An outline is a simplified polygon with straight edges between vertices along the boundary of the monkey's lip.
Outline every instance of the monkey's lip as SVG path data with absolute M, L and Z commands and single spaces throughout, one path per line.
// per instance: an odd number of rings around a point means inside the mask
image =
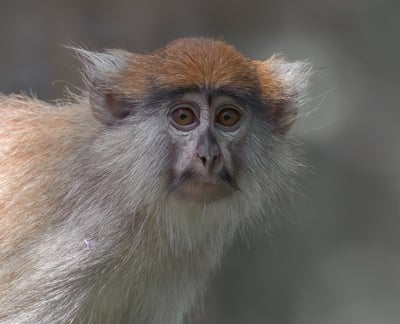
M 232 174 L 228 169 L 224 167 L 218 172 L 213 173 L 211 172 L 200 172 L 194 169 L 189 169 L 176 176 L 171 183 L 170 187 L 177 195 L 179 197 L 185 200 L 201 203 L 211 203 L 231 195 L 235 191 L 239 189 Z
M 230 195 L 233 192 L 225 185 L 213 182 L 207 182 L 209 181 L 202 182 L 192 182 L 188 184 L 184 184 L 180 186 L 177 189 L 178 196 L 186 200 L 187 199 L 200 203 L 211 203 L 226 197 Z

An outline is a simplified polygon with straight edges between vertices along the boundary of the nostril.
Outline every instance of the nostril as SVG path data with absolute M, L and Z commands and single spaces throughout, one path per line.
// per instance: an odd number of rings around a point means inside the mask
M 214 166 L 219 162 L 220 158 L 220 154 L 216 154 L 213 158 L 212 161 L 212 165 Z
M 198 153 L 197 152 L 197 157 L 201 162 L 203 166 L 204 167 L 208 168 L 210 167 L 212 168 L 219 164 L 221 157 L 221 155 L 219 154 L 215 154 L 214 156 L 206 157 L 208 156 L 203 156 Z
M 204 167 L 205 165 L 206 167 L 207 161 L 206 157 L 200 156 L 201 155 L 197 153 L 197 156 L 201 161 Z

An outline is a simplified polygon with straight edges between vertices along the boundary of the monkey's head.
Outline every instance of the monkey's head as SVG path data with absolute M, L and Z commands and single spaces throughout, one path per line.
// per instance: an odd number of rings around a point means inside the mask
M 166 47 L 148 54 L 133 54 L 119 50 L 112 50 L 101 53 L 93 53 L 82 50 L 77 51 L 84 59 L 90 105 L 95 118 L 102 123 L 109 133 L 121 134 L 120 141 L 125 143 L 123 149 L 114 135 L 114 155 L 125 161 L 125 168 L 133 168 L 133 173 L 147 173 L 146 184 L 140 184 L 133 175 L 137 187 L 148 189 L 151 194 L 165 192 L 182 200 L 197 204 L 209 204 L 240 196 L 261 205 L 274 200 L 287 190 L 298 164 L 287 132 L 296 118 L 298 106 L 306 86 L 310 68 L 308 64 L 298 62 L 288 63 L 278 56 L 265 61 L 252 61 L 224 42 L 200 38 L 186 38 L 169 43 Z

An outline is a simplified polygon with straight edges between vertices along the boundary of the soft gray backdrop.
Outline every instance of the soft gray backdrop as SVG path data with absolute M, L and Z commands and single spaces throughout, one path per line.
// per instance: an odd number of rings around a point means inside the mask
M 137 52 L 150 51 L 177 37 L 197 35 L 222 37 L 252 58 L 263 59 L 278 51 L 285 53 L 289 59 L 307 59 L 314 63 L 315 71 L 309 108 L 319 107 L 318 112 L 302 119 L 295 130 L 304 140 L 306 156 L 314 170 L 303 181 L 304 192 L 295 197 L 295 209 L 275 227 L 269 235 L 260 232 L 249 236 L 247 242 L 239 240 L 225 258 L 223 265 L 210 284 L 203 312 L 195 316 L 195 323 L 224 324 L 387 324 L 400 324 L 400 149 L 399 107 L 400 5 L 398 1 L 329 0 L 189 1 L 180 0 L 164 1 L 93 0 L 87 1 L 38 1 L 0 0 L 0 92 L 34 92 L 40 99 L 51 100 L 60 97 L 65 86 L 80 86 L 77 61 L 60 44 L 84 44 L 94 48 L 120 47 Z

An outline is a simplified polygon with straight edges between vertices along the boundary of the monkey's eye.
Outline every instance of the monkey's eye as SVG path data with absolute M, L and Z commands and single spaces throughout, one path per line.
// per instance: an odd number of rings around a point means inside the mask
M 172 119 L 176 125 L 181 126 L 186 126 L 194 124 L 197 120 L 195 115 L 192 109 L 184 107 L 180 108 L 178 108 L 172 112 Z
M 227 127 L 233 126 L 234 125 L 239 121 L 241 116 L 239 111 L 235 109 L 231 108 L 225 108 L 219 112 L 216 118 L 216 122 L 221 125 Z

